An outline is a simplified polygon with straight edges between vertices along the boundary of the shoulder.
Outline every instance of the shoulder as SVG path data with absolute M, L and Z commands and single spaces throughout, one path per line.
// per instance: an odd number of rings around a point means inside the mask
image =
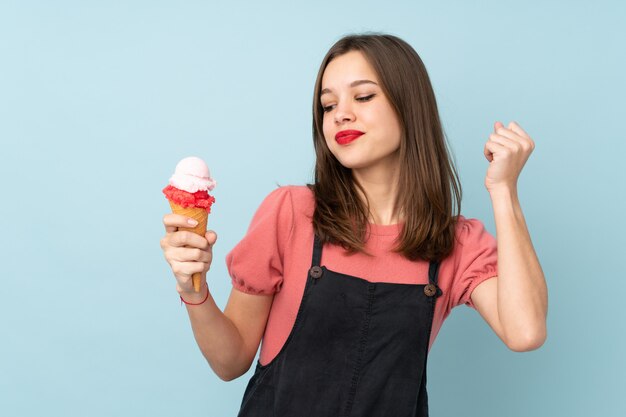
M 278 189 L 273 190 L 271 194 L 288 194 L 295 201 L 301 202 L 312 201 L 314 198 L 313 192 L 305 185 L 285 185 L 277 188 Z
M 486 229 L 484 224 L 481 220 L 474 218 L 470 218 L 460 215 L 456 225 L 454 246 L 448 261 L 455 265 L 455 269 L 467 267 L 469 263 L 475 262 L 479 259 L 485 259 L 489 262 L 493 261 L 497 255 L 497 242 L 495 237 Z
M 455 230 L 456 240 L 455 244 L 457 243 L 464 246 L 475 244 L 481 241 L 489 241 L 494 238 L 485 227 L 484 223 L 480 219 L 474 218 L 468 218 L 462 215 L 459 215 Z
M 284 185 L 278 187 L 267 194 L 266 199 L 270 199 L 283 198 L 287 196 L 294 199 L 301 200 L 312 199 L 313 195 L 312 191 L 305 185 Z
M 314 209 L 315 203 L 313 192 L 305 185 L 284 185 L 272 190 L 265 198 L 262 205 L 269 205 L 283 210 L 287 208 L 291 209 L 294 213 L 303 214 L 312 214 Z

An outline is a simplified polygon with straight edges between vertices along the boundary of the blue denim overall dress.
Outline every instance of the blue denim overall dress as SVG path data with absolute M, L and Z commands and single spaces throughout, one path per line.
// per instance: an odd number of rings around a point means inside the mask
M 402 284 L 371 282 L 361 278 L 332 271 L 321 265 L 322 244 L 315 235 L 312 261 L 302 299 L 293 328 L 280 352 L 271 362 L 264 366 L 257 361 L 256 369 L 246 388 L 238 417 L 428 417 L 428 402 L 426 384 L 427 355 L 436 299 L 443 293 L 437 285 L 439 263 L 431 261 L 429 267 L 429 284 Z

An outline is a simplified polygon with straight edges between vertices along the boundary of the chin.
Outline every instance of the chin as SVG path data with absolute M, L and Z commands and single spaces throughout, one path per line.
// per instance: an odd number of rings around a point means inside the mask
M 366 155 L 360 150 L 354 153 L 354 149 L 338 149 L 339 153 L 334 149 L 330 148 L 331 152 L 337 161 L 344 167 L 348 169 L 360 169 L 365 168 L 371 165 L 373 161 L 369 158 L 364 158 Z
M 342 166 L 348 169 L 359 169 L 367 167 L 369 165 L 362 161 L 358 161 L 347 159 L 341 159 L 337 158 L 337 159 Z

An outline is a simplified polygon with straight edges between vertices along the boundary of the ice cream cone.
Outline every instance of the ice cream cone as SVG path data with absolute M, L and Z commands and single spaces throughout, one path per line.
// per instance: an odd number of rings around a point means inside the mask
M 212 178 L 208 167 L 202 159 L 197 157 L 188 157 L 181 160 L 176 166 L 175 172 L 170 178 L 167 186 L 162 190 L 169 202 L 173 213 L 178 214 L 195 219 L 199 223 L 194 227 L 182 227 L 178 230 L 193 232 L 205 238 L 208 215 L 211 209 L 211 205 L 215 202 L 215 198 L 208 193 L 216 186 L 216 181 Z M 200 292 L 201 273 L 194 273 L 191 278 L 195 292 Z
M 197 226 L 188 228 L 179 228 L 179 230 L 188 231 L 192 232 L 204 237 L 207 229 L 208 212 L 205 208 L 193 207 L 183 207 L 169 200 L 169 202 L 173 213 L 178 214 L 195 219 L 198 223 Z M 195 292 L 200 292 L 201 273 L 194 273 L 192 276 L 192 280 Z

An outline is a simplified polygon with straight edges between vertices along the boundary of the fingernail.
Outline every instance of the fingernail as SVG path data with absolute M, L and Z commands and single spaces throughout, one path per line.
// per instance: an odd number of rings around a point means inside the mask
M 188 224 L 189 224 L 193 226 L 195 226 L 199 223 L 195 220 L 193 219 L 189 219 L 187 220 Z

